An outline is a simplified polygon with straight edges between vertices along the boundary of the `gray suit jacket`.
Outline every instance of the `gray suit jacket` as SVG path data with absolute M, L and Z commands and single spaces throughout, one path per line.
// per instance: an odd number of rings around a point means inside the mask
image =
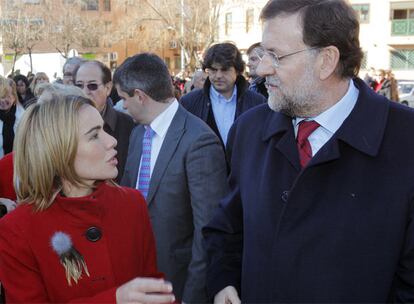
M 151 178 L 147 201 L 157 248 L 157 261 L 159 270 L 165 273 L 167 279 L 172 282 L 177 299 L 189 303 L 197 303 L 208 302 L 205 288 L 206 272 L 206 256 L 202 241 L 201 229 L 208 223 L 219 201 L 225 194 L 228 188 L 226 179 L 227 173 L 224 152 L 218 138 L 204 122 L 180 106 L 177 111 L 167 132 L 156 162 Z M 135 189 L 141 156 L 144 126 L 136 126 L 131 134 L 127 162 L 121 184 Z

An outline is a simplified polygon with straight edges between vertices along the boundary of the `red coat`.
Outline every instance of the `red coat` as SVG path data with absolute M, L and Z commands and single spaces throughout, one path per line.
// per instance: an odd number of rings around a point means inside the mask
M 156 256 L 155 245 L 145 202 L 141 194 L 136 190 L 113 186 L 102 183 L 97 190 L 88 196 L 80 198 L 67 198 L 58 196 L 52 206 L 41 212 L 33 212 L 33 205 L 24 204 L 0 220 L 0 280 L 4 285 L 6 296 L 6 302 L 66 302 L 70 301 L 81 302 L 116 302 L 115 293 L 117 287 L 136 277 L 162 277 L 156 267 Z M 72 281 L 72 286 L 68 285 L 63 267 L 56 252 L 52 249 L 51 239 L 56 231 L 64 232 L 71 237 L 73 245 L 84 258 L 90 274 L 90 278 L 84 274 L 77 284 Z M 102 232 L 102 238 L 95 242 L 89 241 L 85 235 L 86 230 L 93 226 L 98 227 Z
M 0 198 L 7 198 L 15 201 L 16 199 L 16 195 L 13 184 L 13 153 L 9 153 L 4 156 L 4 157 L 0 159 Z

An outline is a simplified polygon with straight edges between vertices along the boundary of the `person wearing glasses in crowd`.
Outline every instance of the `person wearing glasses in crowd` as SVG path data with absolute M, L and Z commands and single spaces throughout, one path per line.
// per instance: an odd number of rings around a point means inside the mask
M 73 85 L 74 83 L 74 71 L 77 70 L 82 63 L 86 62 L 86 60 L 80 57 L 75 56 L 67 59 L 63 67 L 63 79 L 62 81 L 64 85 Z
M 259 42 L 253 44 L 247 49 L 246 53 L 248 57 L 247 67 L 249 68 L 248 75 L 250 80 L 249 90 L 262 94 L 267 100 L 268 96 L 267 89 L 265 85 L 265 78 L 258 76 L 256 70 L 261 58 L 263 55 L 263 49 Z
M 258 76 L 265 77 L 269 95 L 268 104 L 252 109 L 237 120 L 229 134 L 231 173 L 229 179 L 230 191 L 204 232 L 209 259 L 207 286 L 210 296 L 215 298 L 215 303 L 316 303 L 357 303 L 414 302 L 414 182 L 412 171 L 414 167 L 414 144 L 411 137 L 414 126 L 414 112 L 374 92 L 357 76 L 363 56 L 359 42 L 359 21 L 347 0 L 270 0 L 261 11 L 263 26 L 262 43 L 264 54 L 257 69 Z
M 110 180 L 117 176 L 116 139 L 104 131 L 104 123 L 93 102 L 85 97 L 71 95 L 65 96 L 52 93 L 45 101 L 40 97 L 39 102 L 29 107 L 22 119 L 17 132 L 14 155 L 17 196 L 20 204 L 14 211 L 2 218 L 0 222 L 0 280 L 4 286 L 7 303 L 63 303 L 72 301 L 82 303 L 170 303 L 175 300 L 171 283 L 165 281 L 157 270 L 155 244 L 145 201 L 138 191 L 117 186 Z
M 112 89 L 112 77 L 110 69 L 104 64 L 98 61 L 89 61 L 81 64 L 78 69 L 74 71 L 75 85 L 83 90 L 87 97 L 94 101 L 98 110 L 102 115 L 104 122 L 104 130 L 111 135 L 115 137 L 118 143 L 116 148 L 118 153 L 117 157 L 118 159 L 118 176 L 115 180 L 119 182 L 123 174 L 128 151 L 130 133 L 135 125 L 132 118 L 128 115 L 115 110 L 112 102 L 109 96 Z
M 207 73 L 208 76 L 202 89 L 195 90 L 183 96 L 180 101 L 183 107 L 206 122 L 222 141 L 222 145 L 226 147 L 228 132 L 235 119 L 237 119 L 242 113 L 255 106 L 266 102 L 266 99 L 261 95 L 255 92 L 248 90 L 249 84 L 243 75 L 245 65 L 240 52 L 234 44 L 230 43 L 220 43 L 212 46 L 208 49 L 204 57 L 203 64 L 203 68 Z

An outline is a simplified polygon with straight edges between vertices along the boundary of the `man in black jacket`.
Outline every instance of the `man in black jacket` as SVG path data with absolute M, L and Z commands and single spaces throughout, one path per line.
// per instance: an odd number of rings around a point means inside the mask
M 245 68 L 245 64 L 242 59 L 241 53 L 234 44 L 228 43 L 222 43 L 214 45 L 208 49 L 204 58 L 203 69 L 207 72 L 208 76 L 203 89 L 195 90 L 183 96 L 181 100 L 183 107 L 206 122 L 218 136 L 222 142 L 223 146 L 226 146 L 228 132 L 234 121 L 240 114 L 255 106 L 266 102 L 266 99 L 261 95 L 248 89 L 249 84 L 242 74 Z

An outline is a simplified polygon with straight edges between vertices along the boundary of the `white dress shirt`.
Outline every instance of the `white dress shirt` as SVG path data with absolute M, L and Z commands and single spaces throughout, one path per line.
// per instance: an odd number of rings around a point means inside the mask
M 225 146 L 227 142 L 228 133 L 235 119 L 235 115 L 237 102 L 237 87 L 235 84 L 232 95 L 228 100 L 221 94 L 212 86 L 210 88 L 210 98 L 212 106 L 212 109 L 217 127 L 224 144 Z
M 312 156 L 314 156 L 320 149 L 333 135 L 340 127 L 344 121 L 349 115 L 353 109 L 358 99 L 359 91 L 355 86 L 351 79 L 349 82 L 349 87 L 345 95 L 337 103 L 314 118 L 308 118 L 305 120 L 314 120 L 320 125 L 308 138 L 312 151 Z M 306 118 L 302 118 L 298 117 L 292 120 L 294 125 L 295 137 L 297 136 L 298 128 L 298 124 Z
M 167 109 L 166 109 L 160 114 L 151 122 L 150 126 L 154 132 L 153 139 L 152 137 L 151 151 L 150 176 L 152 176 L 153 170 L 161 148 L 167 132 L 176 113 L 178 109 L 179 105 L 177 100 L 175 99 Z M 139 176 L 140 170 L 138 170 L 136 189 L 138 189 L 139 181 Z M 141 167 L 142 155 L 141 157 L 139 168 Z

